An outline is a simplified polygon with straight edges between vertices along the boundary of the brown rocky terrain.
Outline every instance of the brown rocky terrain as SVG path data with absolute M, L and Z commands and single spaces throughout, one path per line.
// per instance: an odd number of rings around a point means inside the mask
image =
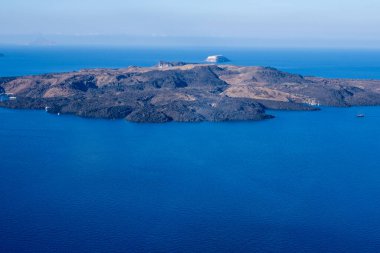
M 77 72 L 6 78 L 0 78 L 0 93 L 9 93 L 17 99 L 0 102 L 0 106 L 12 108 L 45 109 L 49 112 L 54 113 L 73 114 L 84 117 L 109 118 L 124 118 L 131 121 L 140 122 L 159 122 L 178 121 L 185 122 L 208 121 L 257 120 L 272 118 L 264 110 L 269 109 L 304 110 L 317 110 L 316 105 L 333 106 L 380 105 L 380 81 L 372 80 L 330 79 L 310 77 L 287 73 L 268 67 L 247 67 L 228 65 L 196 64 L 161 62 L 153 67 L 130 67 L 123 69 L 100 69 L 82 70 Z

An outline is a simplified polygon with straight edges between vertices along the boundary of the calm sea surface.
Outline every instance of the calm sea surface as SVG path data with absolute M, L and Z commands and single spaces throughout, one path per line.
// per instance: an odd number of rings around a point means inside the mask
M 324 108 L 318 112 L 269 112 L 277 116 L 272 121 L 252 122 L 180 124 L 136 124 L 123 121 L 90 120 L 69 116 L 57 116 L 38 111 L 0 109 L 0 252 L 247 252 L 319 252 L 363 253 L 380 251 L 380 107 Z M 188 50 L 49 48 L 0 48 L 0 52 L 6 55 L 0 59 L 0 76 L 8 76 L 77 70 L 81 68 L 106 67 L 119 67 L 133 65 L 150 66 L 161 60 L 200 61 L 209 54 L 221 53 L 232 59 L 234 64 L 273 66 L 290 72 L 329 77 L 366 78 L 380 79 L 380 52 L 373 51 L 239 50 Z M 365 118 L 355 118 L 357 113 L 365 113 Z

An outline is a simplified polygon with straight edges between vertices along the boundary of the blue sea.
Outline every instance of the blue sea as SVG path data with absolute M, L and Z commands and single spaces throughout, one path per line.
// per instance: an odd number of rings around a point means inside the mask
M 119 120 L 115 121 L 84 119 L 73 116 L 58 116 L 39 111 L 0 109 L 0 252 L 59 252 L 206 252 L 309 253 L 332 252 L 353 253 L 380 252 L 380 107 L 353 107 L 349 108 L 324 108 L 316 112 L 299 112 L 269 111 L 277 118 L 259 122 L 140 124 Z M 316 76 L 373 79 L 380 79 L 380 51 L 359 50 L 284 50 L 196 49 L 60 48 L 0 47 L 0 52 L 6 55 L 0 58 L 0 76 L 13 76 L 77 70 L 82 68 L 140 66 L 154 65 L 158 60 L 174 60 L 200 62 L 209 54 L 223 54 L 239 65 L 256 65 L 273 66 L 285 71 Z M 364 113 L 366 118 L 356 118 L 357 113 Z

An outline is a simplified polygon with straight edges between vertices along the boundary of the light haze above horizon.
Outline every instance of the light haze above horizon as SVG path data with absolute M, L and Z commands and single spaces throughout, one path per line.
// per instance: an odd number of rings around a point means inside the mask
M 227 43 L 247 45 L 251 43 L 255 45 L 292 46 L 307 46 L 378 47 L 380 40 L 380 16 L 377 12 L 380 8 L 380 0 L 364 0 L 360 1 L 348 0 L 344 1 L 332 0 L 307 1 L 299 0 L 269 0 L 265 1 L 247 0 L 240 0 L 230 1 L 226 0 L 210 1 L 195 0 L 191 1 L 163 0 L 156 1 L 148 0 L 133 1 L 129 0 L 109 0 L 105 1 L 95 0 L 67 0 L 63 1 L 53 0 L 2 0 L 0 11 L 0 44 L 16 42 L 22 42 L 21 36 L 27 36 L 25 43 L 31 38 L 41 36 L 48 39 L 68 42 L 73 36 L 78 43 L 85 43 L 88 38 L 102 37 L 99 43 L 112 44 L 124 43 L 122 37 L 135 38 L 147 37 L 152 38 L 151 43 L 164 43 L 169 40 L 171 44 L 183 43 L 185 37 L 188 45 L 195 44 L 210 43 L 217 38 Z

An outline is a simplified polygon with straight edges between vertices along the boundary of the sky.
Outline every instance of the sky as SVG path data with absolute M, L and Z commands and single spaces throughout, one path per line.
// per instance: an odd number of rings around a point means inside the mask
M 316 1 L 296 0 L 195 0 L 188 1 L 172 0 L 35 0 L 0 0 L 0 44 L 17 40 L 41 40 L 41 36 L 45 40 L 68 41 L 72 40 L 78 42 L 99 40 L 105 43 L 114 43 L 133 38 L 150 38 L 152 42 L 167 41 L 182 43 L 186 41 L 196 44 L 209 43 L 218 39 L 226 43 L 254 45 L 332 46 L 359 47 L 377 47 L 380 43 L 380 0 L 320 0 Z M 136 44 L 141 40 L 135 39 Z

